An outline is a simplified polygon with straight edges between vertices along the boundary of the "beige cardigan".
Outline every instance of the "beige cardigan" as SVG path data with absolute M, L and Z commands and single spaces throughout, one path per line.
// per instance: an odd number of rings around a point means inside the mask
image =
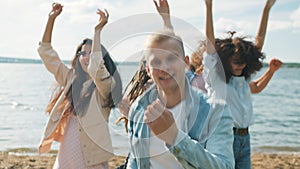
M 96 85 L 96 87 L 92 94 L 89 106 L 88 106 L 86 114 L 82 117 L 78 117 L 79 123 L 79 131 L 78 129 L 82 149 L 86 165 L 89 166 L 101 163 L 109 160 L 113 156 L 113 152 L 108 125 L 108 119 L 110 111 L 110 108 L 103 108 L 104 100 L 107 99 L 111 89 L 115 86 L 115 82 L 105 67 L 101 52 L 91 53 L 88 71 L 93 80 Z M 40 43 L 38 50 L 40 56 L 48 71 L 54 75 L 57 82 L 64 87 L 64 91 L 54 106 L 51 112 L 47 123 L 44 130 L 39 148 L 39 153 L 44 153 L 50 151 L 53 140 L 60 142 L 63 136 L 67 118 L 62 114 L 66 111 L 64 107 L 60 109 L 59 106 L 65 95 L 64 93 L 68 91 L 73 80 L 74 74 L 74 70 L 69 68 L 60 60 L 56 51 L 52 47 L 50 43 Z

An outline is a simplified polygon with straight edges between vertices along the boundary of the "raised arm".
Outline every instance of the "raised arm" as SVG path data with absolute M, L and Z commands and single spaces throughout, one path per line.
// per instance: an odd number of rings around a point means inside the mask
M 280 60 L 276 59 L 272 59 L 269 64 L 269 67 L 266 71 L 261 77 L 254 81 L 250 82 L 249 86 L 250 86 L 251 93 L 253 93 L 253 94 L 261 92 L 267 85 L 271 79 L 274 73 L 281 67 L 282 63 Z
M 173 27 L 171 23 L 170 12 L 170 10 L 169 5 L 167 0 L 153 0 L 154 3 L 158 12 L 161 16 L 163 20 L 164 24 L 164 27 L 171 29 L 173 29 Z
M 115 85 L 115 81 L 113 77 L 108 71 L 104 63 L 104 59 L 103 58 L 106 54 L 106 49 L 101 49 L 104 48 L 101 44 L 101 39 L 100 35 L 103 28 L 106 24 L 108 21 L 109 15 L 107 11 L 105 9 L 105 12 L 99 9 L 98 8 L 97 13 L 100 17 L 98 22 L 94 29 L 94 35 L 92 47 L 91 54 L 89 62 L 88 71 L 89 74 L 92 78 L 93 79 L 97 89 L 101 96 L 105 99 L 109 98 L 108 97 Z
M 213 21 L 212 6 L 213 0 L 205 0 L 206 8 L 206 52 L 204 53 L 202 62 L 204 67 L 203 72 L 203 76 L 205 83 L 205 87 L 209 96 L 210 96 L 214 99 L 219 100 L 219 101 L 224 100 L 226 95 L 224 91 L 226 85 L 225 82 L 225 78 L 224 74 L 222 74 L 218 68 L 218 66 L 222 64 L 220 59 L 215 48 L 215 37 L 214 32 Z
M 106 24 L 108 22 L 109 14 L 107 10 L 105 10 L 105 12 L 99 9 L 98 8 L 97 13 L 100 17 L 99 19 L 99 23 L 95 26 L 94 31 L 94 38 L 92 48 L 92 52 L 101 52 L 101 45 L 100 38 L 100 34 L 103 28 Z
M 262 16 L 258 30 L 256 37 L 256 39 L 255 46 L 261 51 L 263 47 L 266 34 L 270 10 L 276 1 L 277 0 L 267 0 L 267 1 L 263 10 Z
M 46 26 L 43 36 L 42 41 L 44 43 L 51 43 L 53 28 L 55 20 L 60 13 L 62 12 L 63 6 L 61 4 L 57 3 L 53 3 L 52 5 L 52 9 L 50 13 L 49 14 L 48 20 Z
M 206 52 L 209 54 L 211 54 L 215 53 L 215 42 L 214 29 L 213 24 L 212 7 L 212 0 L 205 0 L 206 6 L 206 38 L 207 36 L 206 45 L 207 47 Z
M 54 27 L 54 23 L 58 15 L 60 15 L 63 9 L 62 5 L 58 3 L 52 3 L 52 8 L 48 16 L 48 18 L 45 30 L 42 39 L 41 43 L 40 43 L 38 48 L 38 52 L 42 60 L 48 71 L 52 73 L 55 77 L 56 80 L 60 85 L 65 86 L 70 76 L 72 76 L 72 72 L 71 69 L 66 66 L 60 59 L 57 52 L 53 49 L 51 44 L 53 28 Z

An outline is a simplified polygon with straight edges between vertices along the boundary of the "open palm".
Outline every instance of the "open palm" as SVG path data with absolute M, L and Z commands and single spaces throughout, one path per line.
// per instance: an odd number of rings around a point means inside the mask
M 107 10 L 105 8 L 105 11 L 98 9 L 96 13 L 100 15 L 99 22 L 95 27 L 95 30 L 99 30 L 103 28 L 106 24 L 108 22 L 109 14 Z

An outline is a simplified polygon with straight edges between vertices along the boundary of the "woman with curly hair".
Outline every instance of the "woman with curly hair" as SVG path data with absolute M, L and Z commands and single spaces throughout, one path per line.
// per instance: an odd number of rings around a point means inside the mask
M 271 59 L 269 66 L 264 74 L 256 80 L 253 80 L 253 75 L 263 67 L 262 61 L 265 57 L 261 51 L 263 46 L 266 33 L 269 12 L 276 0 L 267 0 L 262 17 L 255 43 L 248 41 L 242 37 L 233 37 L 235 32 L 230 32 L 231 34 L 230 38 L 220 39 L 215 39 L 212 18 L 212 0 L 205 0 L 206 6 L 206 25 L 207 47 L 204 57 L 204 66 L 208 73 L 207 76 L 210 82 L 212 89 L 217 93 L 221 91 L 214 83 L 225 83 L 227 91 L 226 102 L 228 105 L 234 121 L 233 134 L 234 132 L 234 139 L 233 148 L 235 160 L 235 169 L 251 169 L 251 159 L 250 136 L 248 130 L 249 126 L 253 123 L 253 108 L 251 96 L 251 93 L 259 93 L 266 87 L 275 72 L 279 69 L 282 63 L 279 59 Z M 219 75 L 215 76 L 213 73 L 217 74 L 221 72 L 221 69 L 225 75 L 222 81 L 216 80 Z M 219 59 L 222 61 L 219 65 L 217 63 Z

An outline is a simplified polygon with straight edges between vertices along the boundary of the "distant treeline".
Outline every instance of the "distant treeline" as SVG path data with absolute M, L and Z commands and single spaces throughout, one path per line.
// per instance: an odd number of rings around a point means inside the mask
M 283 63 L 282 67 L 291 68 L 300 68 L 300 63 Z M 264 67 L 268 67 L 268 63 L 264 63 L 263 66 Z
M 4 57 L 0 57 L 0 63 L 16 63 L 33 64 L 42 64 L 42 61 L 39 59 L 32 59 L 16 58 Z M 139 63 L 140 62 L 136 62 L 132 61 L 133 62 L 117 62 L 118 65 L 138 65 Z M 64 63 L 69 64 L 72 62 L 69 60 L 63 60 Z
M 17 58 L 1 57 L 0 58 L 0 63 L 42 63 L 42 61 L 37 59 L 29 59 Z
M 41 64 L 42 62 L 41 60 L 37 59 L 32 59 L 16 58 L 4 57 L 0 57 L 0 63 L 20 63 L 37 64 Z M 300 63 L 283 63 L 283 67 L 294 68 L 300 68 Z M 139 65 L 139 62 L 131 61 L 133 62 L 117 62 L 118 65 L 135 65 L 135 66 Z M 69 64 L 70 64 L 71 61 L 67 60 L 63 60 L 64 63 Z M 263 67 L 268 67 L 268 63 L 264 63 Z

